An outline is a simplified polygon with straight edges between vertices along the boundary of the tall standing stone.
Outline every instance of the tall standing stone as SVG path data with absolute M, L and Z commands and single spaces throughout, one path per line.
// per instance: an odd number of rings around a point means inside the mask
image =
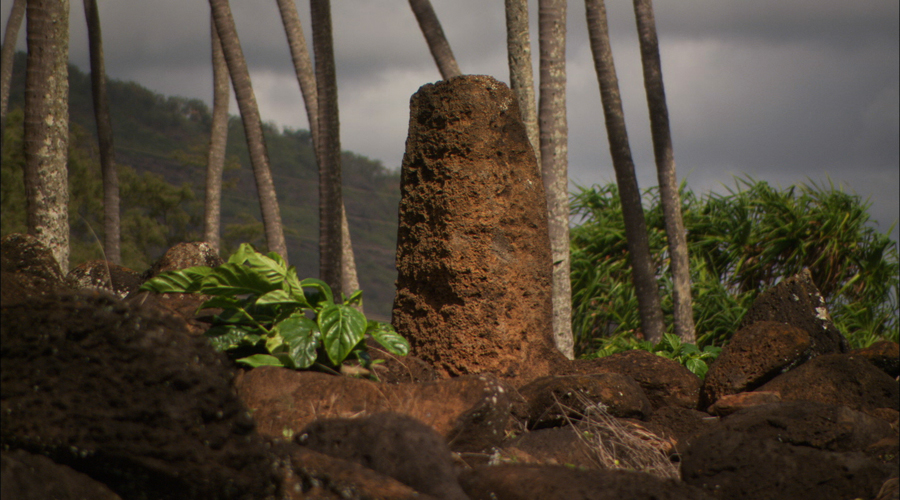
M 392 323 L 400 334 L 409 339 L 415 355 L 430 362 L 445 376 L 488 372 L 503 376 L 531 377 L 546 374 L 563 359 L 553 346 L 551 326 L 551 261 L 545 201 L 541 179 L 514 94 L 502 83 L 488 76 L 463 76 L 424 86 L 412 97 L 408 137 L 402 170 L 397 260 L 398 276 Z

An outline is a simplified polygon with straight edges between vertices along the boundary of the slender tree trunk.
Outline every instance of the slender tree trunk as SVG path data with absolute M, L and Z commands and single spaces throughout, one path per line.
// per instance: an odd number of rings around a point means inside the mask
M 632 266 L 632 277 L 637 296 L 643 332 L 647 340 L 656 343 L 660 341 L 665 330 L 654 267 L 650 254 L 647 230 L 624 118 L 624 114 L 610 45 L 605 6 L 602 0 L 586 0 L 587 20 L 591 47 L 598 77 L 609 144 L 623 210 L 628 250 Z
M 277 0 L 288 41 L 296 74 L 302 93 L 310 127 L 310 131 L 318 165 L 322 165 L 318 126 L 318 92 L 316 86 L 316 79 L 308 49 L 294 0 Z M 348 295 L 359 289 L 359 285 L 354 256 L 346 214 L 346 210 L 342 201 L 341 225 L 342 241 L 341 263 L 342 291 Z
M 566 80 L 565 52 L 566 34 L 566 0 L 539 0 L 540 90 L 540 145 L 542 165 L 542 175 L 547 199 L 549 231 L 553 264 L 552 285 L 553 330 L 555 345 L 569 359 L 574 359 L 574 343 L 571 325 L 571 300 L 567 155 Z
M 12 73 L 16 42 L 25 12 L 26 0 L 14 0 L 7 23 L 3 41 L 2 51 L 0 51 L 0 148 L 2 145 L 3 131 L 6 125 L 6 118 Z
M 68 72 L 69 0 L 29 0 L 27 6 L 27 39 L 28 51 L 26 73 L 24 136 L 25 148 L 25 183 L 28 232 L 35 236 L 49 248 L 66 275 L 69 265 L 68 187 L 67 178 L 68 130 Z
M 658 175 L 661 203 L 663 208 L 673 280 L 674 324 L 675 333 L 686 343 L 696 343 L 691 294 L 690 266 L 673 152 L 668 113 L 664 88 L 656 27 L 651 0 L 633 0 L 640 43 L 644 79 L 650 116 L 653 146 Z
M 287 261 L 288 255 L 278 203 L 269 164 L 269 160 L 257 103 L 251 84 L 249 72 L 242 51 L 228 0 L 209 0 L 212 9 L 216 30 L 219 35 L 240 111 L 244 127 L 260 200 L 261 211 L 268 249 L 279 254 Z
M 121 265 L 119 180 L 115 160 L 113 137 L 107 92 L 100 19 L 96 0 L 84 0 L 85 17 L 87 21 L 91 71 L 92 90 L 95 118 L 97 128 L 104 197 L 104 248 L 107 260 L 115 264 Z
M 429 0 L 408 0 L 414 13 L 443 79 L 445 80 L 462 74 L 443 31 L 437 16 Z
M 220 249 L 221 233 L 221 203 L 222 181 L 225 160 L 228 130 L 228 117 L 230 93 L 229 88 L 230 82 L 227 65 L 213 17 L 211 17 L 211 38 L 214 92 L 212 120 L 207 169 L 206 182 L 204 231 L 204 239 L 217 253 Z
M 505 0 L 505 6 L 507 30 L 508 59 L 510 74 L 510 87 L 516 95 L 523 121 L 526 127 L 528 136 L 536 157 L 538 168 L 541 164 L 539 127 L 537 117 L 535 98 L 528 11 L 528 0 Z
M 318 95 L 318 120 L 320 155 L 319 173 L 320 177 L 320 278 L 335 290 L 341 290 L 343 285 L 341 256 L 344 246 L 341 228 L 342 200 L 342 183 L 340 157 L 339 121 L 337 95 L 337 86 L 334 62 L 330 0 L 310 0 Z

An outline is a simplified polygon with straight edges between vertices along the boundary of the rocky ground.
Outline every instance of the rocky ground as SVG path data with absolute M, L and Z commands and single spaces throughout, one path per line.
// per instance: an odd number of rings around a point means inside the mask
M 898 345 L 884 342 L 853 352 L 824 314 L 808 276 L 800 275 L 763 294 L 703 382 L 676 362 L 638 350 L 595 360 L 555 363 L 552 375 L 505 377 L 488 373 L 448 377 L 420 359 L 378 352 L 380 381 L 275 368 L 239 369 L 209 346 L 195 317 L 198 297 L 135 293 L 142 280 L 163 270 L 217 262 L 198 244 L 177 247 L 143 277 L 126 269 L 90 263 L 62 276 L 46 249 L 27 236 L 11 235 L 2 241 L 2 434 L 2 498 L 44 498 L 429 499 L 883 499 L 898 498 Z

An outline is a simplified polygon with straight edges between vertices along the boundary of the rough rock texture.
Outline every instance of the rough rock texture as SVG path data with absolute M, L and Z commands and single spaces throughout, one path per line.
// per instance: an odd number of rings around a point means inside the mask
M 654 408 L 673 405 L 694 409 L 697 405 L 701 381 L 698 377 L 676 361 L 659 356 L 644 350 L 632 350 L 618 353 L 605 357 L 588 360 L 575 360 L 570 370 L 580 374 L 619 373 L 630 376 L 640 384 Z
M 647 418 L 652 411 L 652 406 L 640 386 L 631 377 L 617 373 L 603 373 L 594 375 L 549 376 L 540 378 L 520 388 L 519 392 L 527 403 L 527 428 L 532 429 L 565 425 L 570 420 L 578 421 L 585 412 L 586 406 L 599 403 L 605 406 L 610 415 L 623 418 Z
M 285 470 L 283 493 L 288 500 L 432 500 L 432 496 L 421 493 L 392 478 L 374 471 L 357 463 L 326 455 L 291 442 L 280 442 L 273 446 L 274 451 L 289 465 Z
M 66 278 L 67 284 L 74 289 L 99 290 L 106 291 L 122 298 L 135 291 L 143 283 L 139 273 L 125 267 L 102 260 L 91 260 L 83 263 L 70 270 Z
M 815 499 L 820 500 L 842 500 L 860 498 L 873 498 L 891 471 L 888 467 L 859 453 L 840 453 L 783 443 L 773 439 L 761 439 L 751 433 L 720 428 L 696 438 L 682 458 L 682 477 L 685 483 L 699 487 L 721 499 L 736 500 L 756 500 L 762 498 L 777 500 Z
M 759 321 L 772 321 L 788 324 L 806 330 L 810 337 L 811 346 L 807 352 L 808 358 L 824 354 L 849 352 L 850 346 L 846 339 L 834 325 L 828 313 L 824 299 L 816 286 L 808 269 L 805 269 L 796 275 L 782 281 L 770 289 L 760 294 L 742 320 L 740 329 Z
M 685 500 L 706 500 L 712 498 L 699 489 L 674 480 L 664 480 L 648 474 L 624 471 L 594 470 L 579 470 L 563 466 L 517 465 L 502 465 L 473 468 L 460 474 L 460 484 L 472 500 L 619 500 L 624 499 Z
M 695 437 L 710 429 L 718 422 L 718 418 L 712 417 L 703 412 L 678 406 L 665 406 L 654 411 L 646 425 L 648 429 L 658 435 L 675 441 L 675 450 L 679 453 L 683 453 Z
M 388 411 L 406 414 L 432 427 L 450 443 L 452 450 L 481 451 L 499 443 L 512 420 L 511 411 L 515 395 L 513 390 L 503 382 L 489 375 L 462 377 L 434 382 L 388 385 L 355 378 L 339 377 L 313 372 L 299 372 L 277 368 L 260 367 L 240 375 L 235 382 L 238 394 L 253 411 L 261 435 L 279 438 L 287 431 L 295 433 L 319 418 L 348 418 Z
M 717 399 L 715 403 L 709 406 L 707 412 L 712 415 L 721 416 L 726 416 L 734 413 L 742 409 L 762 405 L 781 402 L 781 397 L 779 393 L 775 392 L 754 391 L 727 395 Z
M 877 409 L 886 408 L 896 411 L 900 409 L 900 391 L 897 381 L 865 360 L 850 355 L 834 354 L 820 356 L 809 361 L 797 368 L 777 377 L 757 390 L 762 391 L 778 392 L 783 401 L 812 401 L 840 405 L 871 414 Z
M 4 304 L 25 299 L 27 296 L 50 292 L 64 285 L 64 277 L 59 265 L 48 248 L 34 237 L 26 234 L 14 233 L 4 236 L 0 242 L 0 285 L 2 289 L 0 300 Z
M 146 271 L 142 274 L 142 278 L 146 280 L 156 276 L 163 272 L 183 269 L 191 267 L 200 266 L 217 267 L 225 262 L 207 242 L 191 242 L 189 243 L 179 243 L 168 249 L 162 257 L 158 260 Z
M 749 433 L 759 439 L 770 439 L 789 444 L 806 446 L 829 451 L 863 451 L 881 440 L 896 435 L 889 424 L 882 420 L 845 407 L 813 402 L 802 402 L 798 401 L 763 405 L 741 410 L 721 420 L 718 428 Z
M 5 500 L 48 500 L 121 500 L 121 498 L 104 485 L 84 474 L 78 472 L 69 467 L 57 464 L 45 456 L 27 453 L 21 449 L 8 452 L 0 451 L 0 496 Z
M 492 461 L 500 463 L 533 464 L 566 465 L 583 468 L 598 468 L 597 462 L 588 444 L 579 434 L 579 430 L 571 426 L 538 429 L 526 432 L 504 444 L 495 454 Z
M 391 477 L 421 492 L 446 500 L 468 500 L 456 479 L 457 472 L 451 458 L 451 453 L 444 438 L 429 426 L 405 415 L 386 412 L 355 419 L 320 419 L 303 429 L 295 438 L 296 442 L 310 449 L 331 456 L 354 462 Z
M 794 364 L 808 356 L 806 352 L 811 346 L 810 336 L 805 330 L 791 325 L 768 321 L 762 321 L 750 324 L 738 330 L 724 347 L 720 355 L 711 365 L 700 391 L 700 408 L 706 408 L 723 396 L 752 390 L 791 368 Z
M 409 132 L 402 168 L 397 257 L 398 279 L 392 322 L 398 333 L 410 340 L 413 354 L 433 364 L 442 376 L 485 373 L 526 378 L 549 374 L 555 363 L 565 360 L 554 348 L 551 330 L 551 262 L 544 193 L 535 158 L 522 123 L 515 96 L 505 85 L 488 76 L 464 76 L 424 86 L 411 98 Z
M 2 308 L 1 347 L 0 442 L 5 447 L 39 453 L 104 483 L 123 498 L 242 498 L 274 491 L 277 482 L 262 439 L 255 433 L 252 418 L 231 389 L 232 372 L 224 356 L 214 351 L 204 339 L 186 336 L 181 320 L 145 311 L 103 294 L 72 293 L 37 297 Z
M 849 353 L 854 356 L 864 358 L 889 375 L 896 378 L 900 375 L 900 344 L 888 341 L 880 341 L 862 349 L 855 349 Z

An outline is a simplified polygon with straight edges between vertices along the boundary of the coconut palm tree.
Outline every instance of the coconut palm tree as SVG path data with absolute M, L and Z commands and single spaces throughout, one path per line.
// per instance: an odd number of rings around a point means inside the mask
M 228 0 L 209 0 L 217 32 L 219 36 L 240 111 L 258 191 L 261 211 L 268 249 L 279 254 L 287 261 L 288 256 L 277 198 L 270 170 L 267 149 L 263 133 L 261 120 L 249 73 L 240 44 Z
M 510 87 L 516 95 L 523 121 L 526 127 L 528 136 L 536 157 L 538 168 L 541 164 L 539 131 L 535 101 L 534 86 L 529 29 L 528 4 L 527 0 L 505 0 L 506 25 L 507 30 L 508 61 L 510 73 Z
M 408 0 L 414 13 L 443 79 L 445 80 L 462 74 L 443 31 L 437 16 L 429 0 Z
M 25 162 L 24 180 L 25 184 L 27 224 L 28 232 L 36 237 L 50 249 L 64 274 L 69 270 L 69 247 L 67 163 L 68 153 L 68 78 L 69 0 L 29 0 L 27 4 L 27 53 L 24 122 Z
M 585 0 L 590 43 L 599 83 L 607 133 L 622 206 L 627 245 L 632 266 L 632 277 L 636 292 L 643 333 L 646 339 L 655 343 L 660 341 L 665 330 L 654 267 L 650 254 L 648 236 L 644 215 L 625 123 L 620 93 L 610 45 L 606 12 L 603 0 Z
M 4 35 L 2 50 L 0 50 L 0 147 L 2 144 L 3 130 L 6 124 L 6 117 L 15 50 L 16 41 L 25 14 L 26 0 L 14 0 L 11 9 Z
M 549 231 L 553 264 L 552 285 L 553 331 L 556 347 L 570 359 L 574 357 L 574 344 L 571 325 L 571 296 L 569 238 L 569 221 L 567 155 L 566 82 L 565 47 L 566 39 L 566 0 L 539 0 L 540 90 L 540 104 L 539 108 L 541 165 L 543 181 L 547 200 Z
M 83 0 L 88 32 L 93 102 L 98 136 L 99 150 L 104 198 L 104 250 L 106 259 L 115 264 L 121 264 L 119 182 L 115 159 L 112 129 L 107 92 L 100 19 L 96 0 Z
M 213 108 L 206 180 L 204 225 L 204 240 L 208 243 L 218 252 L 220 248 L 222 178 L 225 160 L 228 129 L 228 117 L 230 93 L 229 88 L 230 82 L 227 65 L 214 20 L 211 15 L 210 23 L 214 92 L 213 97 Z
M 315 68 L 317 87 L 319 148 L 320 206 L 320 278 L 334 289 L 342 288 L 341 257 L 344 245 L 341 229 L 342 197 L 342 186 L 336 72 L 335 74 L 330 3 L 330 0 L 311 0 L 311 15 L 313 27 L 313 41 L 315 57 Z
M 288 41 L 296 74 L 303 98 L 310 127 L 310 131 L 318 164 L 322 165 L 318 128 L 318 92 L 316 86 L 316 80 L 310 56 L 294 0 L 277 0 Z M 359 284 L 344 203 L 341 201 L 341 227 L 342 241 L 341 264 L 342 292 L 348 295 L 359 289 Z M 319 181 L 325 181 L 323 176 Z
M 651 131 L 658 176 L 661 205 L 663 209 L 673 281 L 674 323 L 675 333 L 686 343 L 696 343 L 691 293 L 690 266 L 673 152 L 668 113 L 663 82 L 660 56 L 652 0 L 633 0 L 639 37 L 644 79 L 651 124 Z

